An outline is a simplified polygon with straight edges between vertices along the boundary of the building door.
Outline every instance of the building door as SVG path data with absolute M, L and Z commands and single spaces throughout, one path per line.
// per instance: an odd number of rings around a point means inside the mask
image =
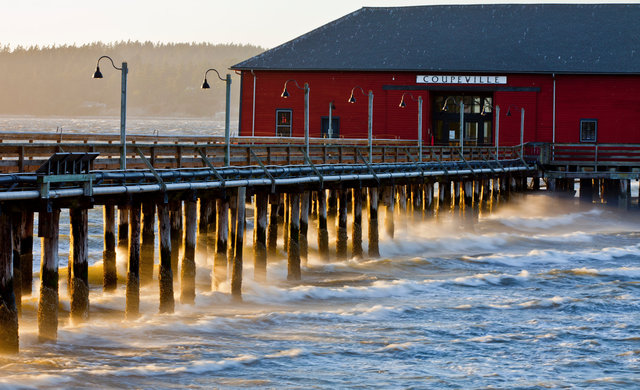
M 492 98 L 490 94 L 483 95 L 479 94 L 475 95 L 469 95 L 441 94 L 435 95 L 432 99 L 432 125 L 435 145 L 460 145 L 460 101 L 464 102 L 464 130 L 463 139 L 464 145 L 492 145 L 493 119 Z
M 339 138 L 340 132 L 340 121 L 339 117 L 332 117 L 331 124 L 332 122 L 331 131 L 330 133 L 329 128 L 329 120 L 328 116 L 324 116 L 326 117 L 321 117 L 321 138 Z

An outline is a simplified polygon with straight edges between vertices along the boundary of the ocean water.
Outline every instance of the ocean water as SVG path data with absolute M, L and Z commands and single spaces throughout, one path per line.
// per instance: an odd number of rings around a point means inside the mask
M 211 260 L 198 258 L 196 305 L 176 304 L 175 314 L 158 314 L 158 283 L 141 290 L 141 317 L 133 321 L 124 320 L 125 294 L 122 282 L 114 293 L 103 293 L 100 283 L 102 243 L 101 211 L 98 207 L 90 212 L 91 319 L 80 325 L 68 321 L 69 302 L 64 279 L 59 283 L 62 307 L 57 344 L 38 344 L 36 318 L 37 294 L 23 298 L 24 312 L 20 324 L 20 355 L 0 357 L 0 388 L 49 389 L 72 388 L 439 388 L 640 388 L 640 213 L 623 211 L 600 204 L 582 205 L 573 200 L 537 193 L 519 196 L 478 215 L 443 210 L 435 217 L 396 215 L 395 239 L 387 237 L 381 224 L 380 258 L 322 262 L 317 257 L 316 231 L 312 221 L 309 233 L 311 255 L 300 282 L 287 282 L 285 253 L 269 261 L 267 285 L 253 282 L 250 219 L 245 240 L 243 303 L 230 300 L 228 283 L 213 292 L 210 287 Z M 60 248 L 61 268 L 65 267 L 69 244 L 63 235 Z M 61 215 L 61 233 L 68 233 L 68 215 Z M 125 256 L 118 256 L 119 274 L 124 275 Z

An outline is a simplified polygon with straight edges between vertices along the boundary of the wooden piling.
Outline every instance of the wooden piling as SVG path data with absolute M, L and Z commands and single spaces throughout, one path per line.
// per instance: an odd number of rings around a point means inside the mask
M 465 207 L 470 208 L 472 207 L 473 203 L 474 192 L 473 191 L 473 181 L 469 180 L 465 180 L 467 181 L 464 181 L 464 201 Z
M 173 313 L 175 307 L 173 287 L 172 257 L 171 222 L 169 205 L 164 203 L 157 204 L 158 215 L 158 219 L 160 239 L 160 263 L 158 281 L 159 279 L 159 291 L 160 295 L 159 304 L 159 313 Z
M 156 205 L 154 200 L 147 200 L 142 203 L 142 223 L 140 261 L 140 281 L 141 285 L 145 285 L 151 283 L 153 279 L 153 275 L 155 258 L 155 227 Z
M 338 202 L 337 206 L 338 210 L 336 243 L 336 256 L 338 260 L 347 260 L 347 243 L 348 239 L 347 228 L 347 190 L 341 188 L 337 193 Z
M 402 185 L 398 187 L 398 204 L 400 212 L 400 213 L 405 214 L 407 209 L 407 193 L 406 189 L 407 187 L 406 185 Z
M 38 234 L 41 239 L 41 278 L 40 297 L 38 307 L 38 337 L 41 342 L 54 342 L 57 340 L 59 295 L 58 290 L 58 266 L 59 218 L 60 210 L 55 208 L 49 210 L 44 210 L 39 213 L 39 221 Z
M 353 189 L 353 196 L 352 200 L 353 210 L 352 238 L 352 256 L 356 258 L 360 258 L 363 256 L 362 239 L 362 190 L 359 186 Z
M 127 205 L 118 205 L 118 219 L 119 217 L 118 225 L 118 247 L 124 250 L 128 249 L 129 229 L 129 211 Z
M 140 289 L 140 242 L 141 228 L 140 223 L 141 205 L 140 201 L 134 201 L 131 205 L 129 214 L 130 222 L 129 231 L 130 229 L 129 240 L 129 254 L 126 291 L 126 304 L 125 317 L 128 319 L 136 319 L 139 315 Z
M 206 234 L 206 249 L 208 257 L 207 262 L 211 258 L 213 258 L 213 262 L 215 262 L 215 258 L 217 235 L 217 225 L 216 227 L 217 219 L 217 199 L 211 198 L 206 200 L 208 204 L 207 209 Z
M 70 218 L 71 241 L 70 245 L 71 251 L 69 261 L 70 259 L 72 273 L 71 278 L 71 290 L 70 315 L 72 320 L 77 323 L 86 321 L 89 317 L 89 294 L 88 271 L 88 213 L 87 209 L 81 208 L 72 208 L 69 210 Z
M 379 248 L 378 216 L 378 187 L 369 187 L 369 233 L 368 237 L 369 241 L 368 250 L 368 257 L 380 257 Z
M 579 200 L 584 203 L 591 204 L 593 200 L 593 189 L 594 191 L 593 183 L 593 179 L 582 178 L 580 179 L 579 196 Z
M 228 250 L 229 220 L 229 199 L 228 195 L 216 200 L 217 204 L 217 221 L 216 248 L 213 267 L 213 281 L 212 288 L 217 291 L 219 285 L 227 280 L 228 258 Z
M 268 194 L 263 192 L 258 192 L 255 197 L 254 224 L 254 280 L 257 281 L 262 282 L 266 281 L 267 263 L 267 249 L 266 234 L 267 224 Z
M 11 219 L 12 261 L 13 283 L 15 302 L 18 313 L 18 316 L 21 316 L 22 287 L 21 278 L 21 267 L 20 262 L 21 258 L 20 253 L 21 227 L 23 218 L 22 216 L 23 212 L 11 212 Z
M 432 181 L 428 181 L 424 187 L 424 205 L 425 215 L 433 214 L 435 204 L 434 199 L 434 185 Z
M 318 245 L 320 258 L 325 261 L 329 261 L 329 244 L 327 220 L 327 205 L 326 190 L 323 189 L 317 192 L 318 204 Z
M 235 243 L 237 228 L 237 208 L 238 200 L 237 195 L 232 195 L 229 202 L 229 215 L 228 231 L 229 229 L 228 238 L 228 242 L 227 257 L 229 261 L 233 261 L 235 254 Z M 244 199 L 241 200 L 244 202 Z
M 115 233 L 116 229 L 115 212 L 115 205 L 105 204 L 103 210 L 103 235 L 104 239 L 103 262 L 103 287 L 104 291 L 112 291 L 116 289 L 117 285 L 116 254 L 116 244 Z
M 309 204 L 310 202 L 310 192 L 306 191 L 301 194 L 300 207 L 300 230 L 299 237 L 300 253 L 301 257 L 306 263 L 308 259 L 308 239 L 307 235 L 308 231 Z
M 394 238 L 395 228 L 394 216 L 395 196 L 395 190 L 394 186 L 386 186 L 383 191 L 383 202 L 386 208 L 385 213 L 385 230 L 388 237 L 392 239 Z
M 291 219 L 289 225 L 289 231 L 288 238 L 289 242 L 288 249 L 288 271 L 287 280 L 301 280 L 301 272 L 299 244 L 300 198 L 300 194 L 294 193 L 287 196 L 288 203 L 287 207 L 290 211 L 290 215 Z
M 12 226 L 9 214 L 3 211 L 0 214 L 0 354 L 14 354 L 19 352 L 18 312 L 15 297 L 13 284 L 21 282 L 13 279 Z
M 619 189 L 618 196 L 618 206 L 620 209 L 627 210 L 630 208 L 631 193 L 630 190 L 630 179 L 619 179 L 618 182 Z
M 477 205 L 479 204 L 481 196 L 481 181 L 479 180 L 474 180 L 472 181 L 473 193 L 473 203 Z
M 198 211 L 199 215 L 198 222 L 198 228 L 196 252 L 198 258 L 204 260 L 205 263 L 208 259 L 208 255 L 207 251 L 208 243 L 208 223 L 210 218 L 209 215 L 211 212 L 210 201 L 206 198 L 199 198 L 199 207 Z
M 181 200 L 169 201 L 170 228 L 171 248 L 171 269 L 174 275 L 178 275 L 179 269 L 180 249 L 183 238 L 183 205 Z
M 267 236 L 267 250 L 268 256 L 273 257 L 276 255 L 277 251 L 278 227 L 278 210 L 280 206 L 280 198 L 279 194 L 270 194 L 269 197 L 270 211 L 269 216 Z
M 235 240 L 235 251 L 232 268 L 231 291 L 232 296 L 236 299 L 241 299 L 243 263 L 243 243 L 245 224 L 245 207 L 246 187 L 239 187 L 237 191 L 236 216 L 236 227 L 235 231 L 236 235 Z
M 185 202 L 185 221 L 184 252 L 180 269 L 180 283 L 181 291 L 180 302 L 184 304 L 193 304 L 195 301 L 195 282 L 196 272 L 195 257 L 197 230 L 197 202 L 194 198 Z
M 31 210 L 26 210 L 22 212 L 20 248 L 21 281 L 22 285 L 21 291 L 23 296 L 31 295 L 32 291 L 33 277 L 33 239 L 34 217 L 34 212 Z

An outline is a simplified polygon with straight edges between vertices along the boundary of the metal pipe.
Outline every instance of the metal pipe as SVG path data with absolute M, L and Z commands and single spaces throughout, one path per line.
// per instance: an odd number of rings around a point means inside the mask
M 122 62 L 121 75 L 122 75 L 121 86 L 121 107 L 120 130 L 121 151 L 120 166 L 123 171 L 126 169 L 126 106 L 127 84 L 127 78 L 128 68 L 126 62 Z

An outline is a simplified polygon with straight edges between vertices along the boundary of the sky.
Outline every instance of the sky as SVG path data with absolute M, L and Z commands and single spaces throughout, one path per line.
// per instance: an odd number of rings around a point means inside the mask
M 195 42 L 253 44 L 268 48 L 277 46 L 364 6 L 396 6 L 442 4 L 523 3 L 537 3 L 541 1 L 515 0 L 482 1 L 478 0 L 397 0 L 234 0 L 228 1 L 210 0 L 0 0 L 0 46 L 8 45 L 12 48 L 23 46 L 78 45 L 100 41 L 106 43 L 126 40 L 160 42 Z M 546 0 L 545 3 L 591 2 L 610 3 L 620 1 L 602 0 L 596 1 Z

